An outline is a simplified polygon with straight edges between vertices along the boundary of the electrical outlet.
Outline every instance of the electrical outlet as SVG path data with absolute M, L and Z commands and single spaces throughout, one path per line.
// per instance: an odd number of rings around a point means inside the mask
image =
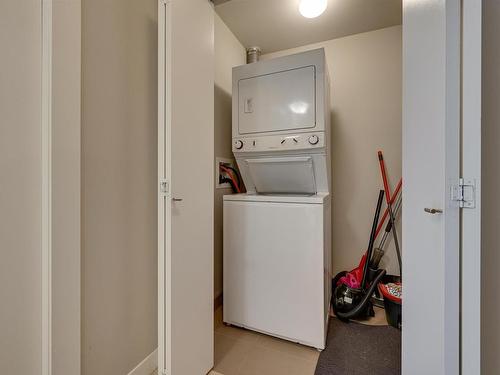
M 216 188 L 219 189 L 230 189 L 231 185 L 227 182 L 223 183 L 220 182 L 222 178 L 222 174 L 220 172 L 220 168 L 218 167 L 222 164 L 223 165 L 227 165 L 233 168 L 235 168 L 235 164 L 233 159 L 226 158 L 220 157 L 216 157 L 215 168 L 215 180 Z

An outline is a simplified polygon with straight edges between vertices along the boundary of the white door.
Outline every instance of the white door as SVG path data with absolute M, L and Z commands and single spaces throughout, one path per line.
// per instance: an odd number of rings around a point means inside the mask
M 403 273 L 404 281 L 402 371 L 404 375 L 423 374 L 458 374 L 460 365 L 459 327 L 460 323 L 460 279 L 459 212 L 458 203 L 449 201 L 451 185 L 458 182 L 460 167 L 460 0 L 433 0 L 423 1 L 403 0 L 403 25 L 403 178 L 405 186 L 403 220 Z
M 159 177 L 160 181 L 159 206 L 159 372 L 171 375 L 198 375 L 208 373 L 213 366 L 213 209 L 214 183 L 213 179 L 214 147 L 213 103 L 214 83 L 213 8 L 208 0 L 159 0 Z

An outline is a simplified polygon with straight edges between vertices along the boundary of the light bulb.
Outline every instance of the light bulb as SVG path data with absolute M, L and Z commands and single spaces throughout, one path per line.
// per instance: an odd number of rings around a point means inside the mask
M 326 10 L 327 6 L 327 0 L 301 0 L 299 6 L 299 11 L 301 15 L 307 18 L 314 18 L 319 16 Z

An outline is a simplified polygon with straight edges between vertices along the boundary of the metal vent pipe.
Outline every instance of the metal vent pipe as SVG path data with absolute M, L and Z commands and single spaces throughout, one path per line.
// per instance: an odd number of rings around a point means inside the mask
M 261 51 L 260 47 L 254 46 L 255 47 L 251 47 L 247 48 L 246 52 L 247 58 L 247 63 L 253 63 L 259 61 L 261 55 Z

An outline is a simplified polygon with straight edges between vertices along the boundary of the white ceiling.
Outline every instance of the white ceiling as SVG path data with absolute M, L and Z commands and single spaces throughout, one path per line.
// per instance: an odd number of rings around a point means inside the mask
M 256 46 L 261 47 L 263 53 L 267 53 L 368 31 L 401 24 L 401 0 L 328 0 L 328 9 L 320 16 L 313 19 L 308 19 L 300 15 L 298 11 L 299 0 L 215 0 L 215 10 L 226 24 L 245 47 Z

